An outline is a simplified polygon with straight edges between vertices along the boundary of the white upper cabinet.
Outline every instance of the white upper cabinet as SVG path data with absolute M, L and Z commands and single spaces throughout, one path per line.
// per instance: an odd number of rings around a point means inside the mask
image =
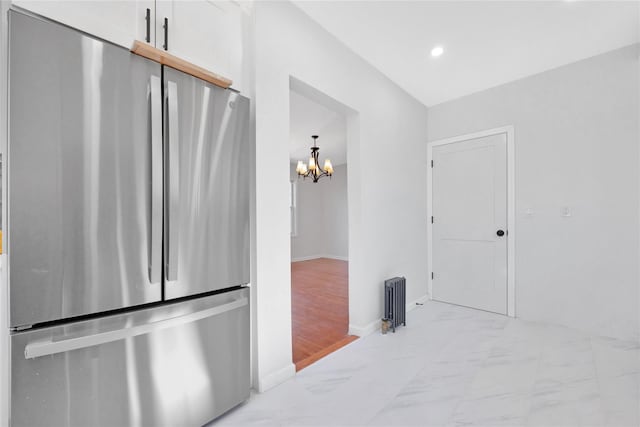
M 151 45 L 177 56 L 222 76 L 233 80 L 232 87 L 238 90 L 247 90 L 244 84 L 243 64 L 246 64 L 245 34 L 250 14 L 249 9 L 251 3 L 243 0 L 135 0 L 117 1 L 95 0 L 72 0 L 52 1 L 12 0 L 14 5 L 96 36 L 127 48 L 131 48 L 134 40 L 146 41 Z
M 167 51 L 172 54 L 234 81 L 232 87 L 242 91 L 242 69 L 244 50 L 243 38 L 244 34 L 244 23 L 247 18 L 247 13 L 242 7 L 239 2 L 227 0 L 208 1 L 204 0 L 190 1 L 170 0 L 156 0 L 156 48 L 165 49 L 165 33 L 168 44 Z M 165 18 L 168 23 L 168 32 L 164 32 Z
M 112 42 L 130 49 L 135 39 L 145 41 L 147 37 L 147 28 L 146 17 L 148 8 L 150 17 L 149 43 L 154 45 L 155 41 L 154 33 L 155 25 L 154 7 L 155 1 L 151 0 L 105 1 L 50 1 L 12 0 L 13 4 L 27 10 Z

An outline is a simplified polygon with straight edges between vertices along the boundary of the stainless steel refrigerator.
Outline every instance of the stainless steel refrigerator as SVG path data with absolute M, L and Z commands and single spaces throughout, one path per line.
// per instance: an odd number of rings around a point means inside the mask
M 15 10 L 9 11 L 9 110 L 7 247 L 11 337 L 10 420 L 14 426 L 113 426 L 144 425 L 199 426 L 249 397 L 249 255 L 249 184 L 247 170 L 249 101 L 245 97 L 135 55 L 122 48 L 58 24 Z

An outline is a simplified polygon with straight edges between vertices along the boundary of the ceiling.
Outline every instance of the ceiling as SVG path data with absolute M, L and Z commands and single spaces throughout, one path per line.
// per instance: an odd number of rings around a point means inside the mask
M 319 158 L 322 166 L 325 159 L 329 158 L 334 166 L 346 163 L 346 120 L 345 115 L 334 111 L 292 90 L 290 94 L 290 157 L 292 164 L 302 159 L 307 164 L 310 154 L 310 147 L 314 144 L 311 135 L 318 135 L 317 144 L 320 148 Z
M 461 1 L 293 1 L 296 5 L 354 51 L 424 104 L 430 106 L 634 43 L 639 41 L 639 2 L 635 1 Z M 431 57 L 430 52 L 435 45 L 444 46 L 444 54 L 437 58 Z

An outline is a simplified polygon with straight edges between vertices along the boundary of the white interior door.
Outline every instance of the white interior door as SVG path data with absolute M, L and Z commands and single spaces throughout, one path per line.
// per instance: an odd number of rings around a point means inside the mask
M 434 277 L 432 287 L 432 299 L 503 314 L 507 314 L 507 149 L 506 134 L 502 133 L 433 147 L 432 195 L 433 229 L 432 257 Z

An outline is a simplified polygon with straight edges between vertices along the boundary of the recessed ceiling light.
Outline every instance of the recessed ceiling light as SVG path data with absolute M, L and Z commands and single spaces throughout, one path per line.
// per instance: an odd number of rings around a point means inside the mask
M 435 46 L 431 51 L 431 56 L 436 57 L 440 56 L 443 54 L 444 50 L 442 46 Z

